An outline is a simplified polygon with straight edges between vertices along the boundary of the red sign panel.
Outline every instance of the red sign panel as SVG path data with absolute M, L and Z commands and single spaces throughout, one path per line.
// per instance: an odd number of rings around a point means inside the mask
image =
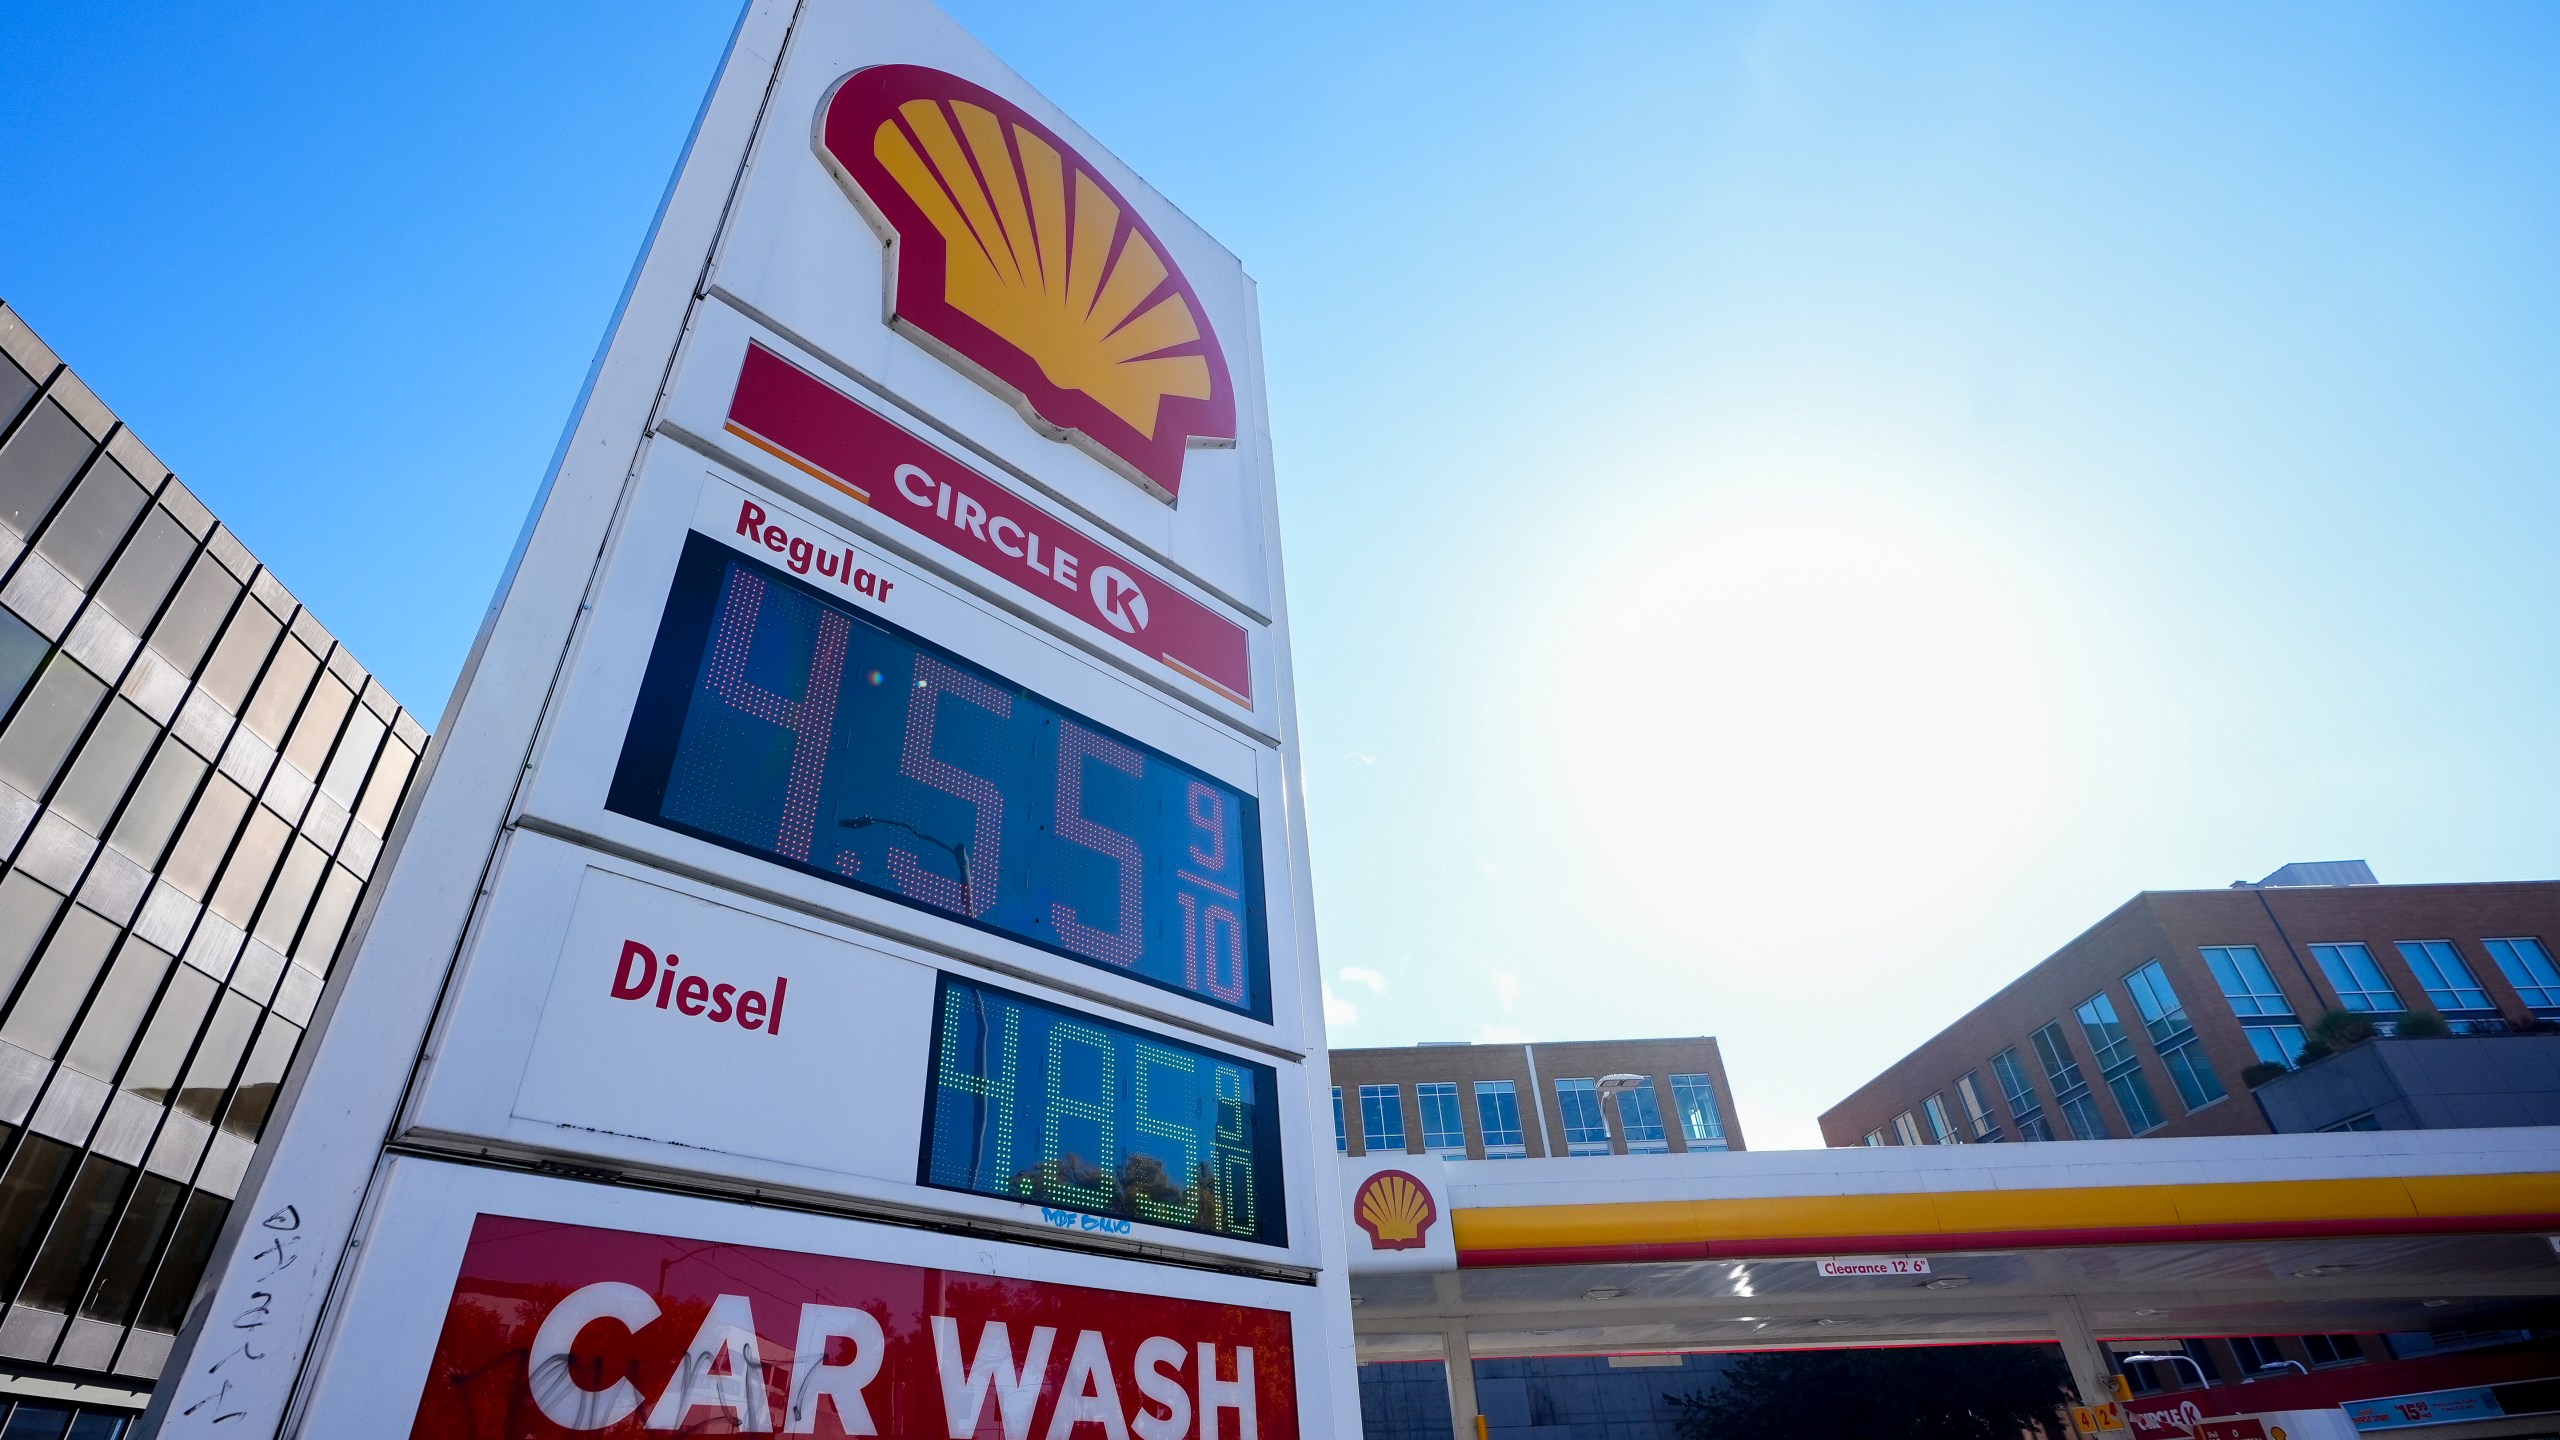
M 1191 442 L 1232 443 L 1237 433 L 1234 387 L 1202 302 L 1161 241 L 1107 177 L 1040 121 L 996 93 L 938 69 L 884 64 L 850 74 L 824 103 L 818 151 L 891 244 L 888 303 L 892 324 L 1013 402 L 1044 434 L 1071 440 L 1168 503 L 1177 493 Z
M 995 483 L 763 346 L 750 342 L 727 418 L 726 429 L 870 507 L 882 517 L 952 550 L 1023 591 L 1076 617 L 1094 631 L 1173 669 L 1244 706 L 1252 705 L 1248 632 L 1056 515 Z
M 641 1436 L 649 1433 L 976 1437 L 986 1440 L 1294 1440 L 1298 1433 L 1290 1317 L 1283 1312 L 483 1214 L 475 1224 L 411 1431 L 412 1440 L 535 1440 L 574 1435 Z

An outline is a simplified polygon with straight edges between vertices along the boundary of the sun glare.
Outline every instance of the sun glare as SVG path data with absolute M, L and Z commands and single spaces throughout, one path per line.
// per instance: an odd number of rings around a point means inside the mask
M 1802 930 L 1809 902 L 1835 917 L 1959 904 L 2022 843 L 2044 793 L 2045 724 L 2017 620 L 1951 549 L 1924 532 L 1826 513 L 1766 513 L 1722 519 L 1685 534 L 1658 537 L 1579 631 L 1557 722 L 1579 738 L 1568 783 L 1584 824 L 1605 836 L 1630 895 L 1693 925 L 1711 903 L 1710 927 L 1735 938 Z

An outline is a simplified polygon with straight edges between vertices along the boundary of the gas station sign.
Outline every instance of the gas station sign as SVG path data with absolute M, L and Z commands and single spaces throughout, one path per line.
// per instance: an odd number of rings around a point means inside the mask
M 1356 1431 L 1342 1217 L 1336 1204 L 1271 472 L 1251 285 L 1230 255 L 923 0 L 754 0 L 749 9 L 332 994 L 164 1388 L 162 1434 L 894 1433 L 1285 1437 Z

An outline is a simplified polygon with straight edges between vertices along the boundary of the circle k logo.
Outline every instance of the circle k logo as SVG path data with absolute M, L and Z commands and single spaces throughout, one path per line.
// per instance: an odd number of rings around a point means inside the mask
M 1103 617 L 1124 633 L 1135 634 L 1145 628 L 1149 620 L 1148 602 L 1137 582 L 1121 570 L 1106 564 L 1095 566 L 1090 575 L 1090 592 Z

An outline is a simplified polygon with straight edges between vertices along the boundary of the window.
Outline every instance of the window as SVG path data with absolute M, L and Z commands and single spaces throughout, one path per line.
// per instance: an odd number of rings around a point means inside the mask
M 2200 1044 L 2159 962 L 2155 960 L 2127 976 L 2128 990 L 2144 1020 L 2147 1031 L 2189 1112 L 2226 1098 L 2227 1092 Z
M 2243 1028 L 2259 1060 L 2294 1068 L 2298 1063 L 2305 1040 L 2304 1030 L 2297 1025 L 2248 1025 Z
M 2291 1017 L 2295 1013 L 2254 945 L 2225 947 L 2200 947 L 2201 954 L 2237 1017 L 2245 1019 L 2263 1016 Z
M 2047 1080 L 2057 1094 L 2080 1088 L 2085 1084 L 2076 1061 L 2070 1057 L 2059 1020 L 2040 1029 L 2032 1038 Z
M 2560 968 L 2556 968 L 2550 954 L 2538 939 L 2519 937 L 2484 940 L 2484 945 L 2526 1006 L 2540 1013 L 2547 1012 L 2560 1013 Z
M 1593 1078 L 1559 1078 L 1555 1084 L 1570 1156 L 1609 1154 L 1608 1130 Z
M 1344 1100 L 1342 1086 L 1333 1086 L 1332 1093 L 1333 1120 L 1337 1153 L 1347 1153 L 1348 1141 Z
M 1481 1136 L 1488 1159 L 1525 1158 L 1526 1152 L 1515 1082 L 1508 1080 L 1473 1082 Z
M 1969 1072 L 1958 1079 L 1955 1086 L 1972 1139 L 1994 1142 L 2000 1138 L 1998 1127 L 1983 1095 L 1977 1073 Z
M 2077 1016 L 2095 1062 L 2103 1075 L 2135 1057 L 2127 1035 L 2109 995 L 2101 991 L 2077 1008 Z
M 2451 1019 L 2456 1011 L 2494 1012 L 2494 1006 L 2450 941 L 2397 941 L 2398 949 L 2417 976 L 2428 999 Z M 2484 1025 L 2474 1022 L 2455 1021 L 2457 1030 L 2502 1029 L 2504 1024 Z
M 2355 1012 L 2397 1014 L 2405 1008 L 2365 945 L 2358 943 L 2314 944 L 2309 947 L 2329 982 L 2339 995 L 2342 1008 Z
M 1646 1084 L 1636 1089 L 1619 1092 L 1617 1099 L 1620 1123 L 1629 1153 L 1668 1153 L 1669 1147 L 1657 1093 L 1649 1080 Z
M 2051 1125 L 2042 1112 L 2040 1099 L 2034 1090 L 2018 1051 L 2013 1047 L 1992 1058 L 1992 1067 L 2021 1140 L 2029 1142 L 2050 1141 L 2055 1138 Z
M 1364 1147 L 1367 1151 L 1403 1151 L 1406 1146 L 1401 1090 L 1396 1085 L 1361 1085 L 1359 1089 L 1359 1100 L 1363 1123 Z
M 1684 1139 L 1691 1150 L 1719 1150 L 1727 1148 L 1712 1076 L 1705 1074 L 1676 1074 L 1669 1077 Z
M 2109 995 L 2102 991 L 2083 1003 L 2076 1012 L 2084 1034 L 2110 1090 L 2114 1094 L 2131 1133 L 2140 1135 L 2166 1122 L 2140 1068 L 2139 1061 Z
M 2299 1337 L 2307 1352 L 2313 1365 L 2325 1367 L 2361 1363 L 2365 1358 L 2360 1341 L 2353 1334 L 2312 1334 Z
M 2272 1369 L 2289 1369 L 2273 1337 L 2256 1337 L 2240 1336 L 2229 1339 L 2242 1372 L 2253 1375 Z
M 2088 1091 L 2080 1066 L 2070 1057 L 2061 1023 L 2057 1020 L 2044 1026 L 2031 1038 L 2072 1139 L 2108 1139 L 2105 1122 Z
M 1942 1096 L 1933 1094 L 1925 1099 L 1922 1107 L 1928 1122 L 1932 1142 L 1941 1145 L 1962 1143 L 1960 1137 L 1952 1125 Z
M 1457 1088 L 1453 1082 L 1422 1082 L 1415 1087 L 1420 1110 L 1425 1151 L 1434 1154 L 1465 1154 L 1466 1142 Z
M 2138 1136 L 2165 1124 L 2165 1118 L 2137 1062 L 2108 1077 L 2108 1084 L 2133 1134 Z
M 2058 1103 L 2073 1138 L 2084 1140 L 2108 1139 L 2108 1132 L 2103 1116 L 2096 1106 L 2093 1098 L 2086 1089 L 2061 1099 Z
M 1868 1132 L 1860 1142 L 1862 1146 L 1870 1148 L 1882 1148 L 1885 1143 L 1883 1131 L 1879 1129 Z
M 1906 1146 L 1917 1146 L 1923 1143 L 1918 1125 L 1912 1113 L 1905 1111 L 1897 1115 L 1892 1122 L 1899 1144 Z
M 2381 1128 L 2373 1111 L 2368 1111 L 2319 1128 L 2324 1132 L 2378 1132 Z

